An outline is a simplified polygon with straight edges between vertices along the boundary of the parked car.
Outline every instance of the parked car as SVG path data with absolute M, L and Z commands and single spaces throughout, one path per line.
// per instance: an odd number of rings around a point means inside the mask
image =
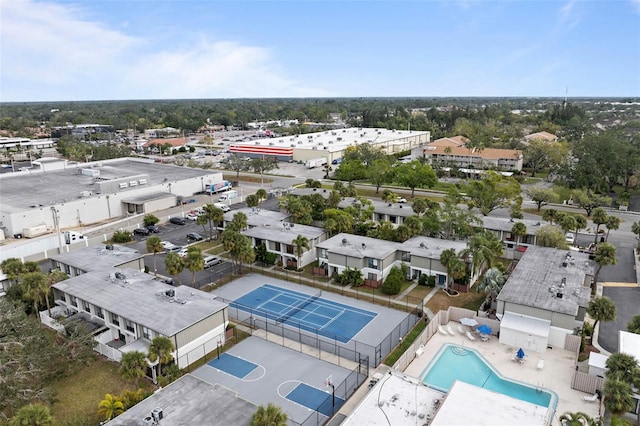
M 172 243 L 168 241 L 161 241 L 161 243 L 160 243 L 165 250 L 166 250 L 172 247 L 174 247 L 176 246 Z
M 150 234 L 151 231 L 147 228 L 137 228 L 133 230 L 133 234 L 136 235 L 146 236 Z
M 396 202 L 399 203 L 406 203 L 407 201 L 407 199 L 403 197 L 398 197 L 397 199 L 396 197 Z
M 146 227 L 150 232 L 154 233 L 158 233 L 160 232 L 160 228 L 156 225 L 150 225 Z
M 206 256 L 204 259 L 204 268 L 208 268 L 218 264 L 222 262 L 222 259 L 216 256 Z
M 197 220 L 198 216 L 198 214 L 194 212 L 193 212 L 186 215 L 186 219 L 194 221 Z
M 182 246 L 178 246 L 174 245 L 172 247 L 165 249 L 166 253 L 177 252 L 179 252 L 186 248 Z
M 566 242 L 571 245 L 573 245 L 575 242 L 575 234 L 570 232 L 566 233 Z
M 185 225 L 186 223 L 185 219 L 181 217 L 171 217 L 169 221 L 171 223 L 179 225 Z
M 183 257 L 183 258 L 187 256 L 188 252 L 188 248 L 186 247 L 182 247 L 181 249 L 177 251 L 178 256 Z
M 204 238 L 199 234 L 195 232 L 190 232 L 192 233 L 188 233 L 186 237 L 188 241 L 202 241 Z

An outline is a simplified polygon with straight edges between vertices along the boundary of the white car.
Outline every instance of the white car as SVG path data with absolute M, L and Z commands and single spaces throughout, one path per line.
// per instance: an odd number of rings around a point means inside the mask
M 198 214 L 194 212 L 195 213 L 190 213 L 185 216 L 186 219 L 194 221 L 197 220 L 198 216 Z
M 575 234 L 570 232 L 566 233 L 566 242 L 571 245 L 573 245 L 575 242 Z
M 168 241 L 161 241 L 161 243 L 160 243 L 165 250 L 168 250 L 176 246 L 172 243 Z
M 396 197 L 396 202 L 399 203 L 406 203 L 407 201 L 407 199 L 403 197 L 398 197 L 397 199 Z
M 187 256 L 188 252 L 188 248 L 185 247 L 183 248 L 177 252 L 178 256 L 185 258 Z

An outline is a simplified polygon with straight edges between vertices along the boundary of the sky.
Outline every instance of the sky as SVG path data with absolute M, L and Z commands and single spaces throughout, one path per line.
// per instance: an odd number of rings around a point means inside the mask
M 0 102 L 153 99 L 363 97 L 565 97 L 640 97 L 640 0 L 434 0 L 254 1 L 190 0 L 74 1 L 0 0 Z

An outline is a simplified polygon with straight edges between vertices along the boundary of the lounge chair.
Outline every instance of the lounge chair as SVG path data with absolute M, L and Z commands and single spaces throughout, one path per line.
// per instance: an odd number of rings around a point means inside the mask
M 539 359 L 537 366 L 538 371 L 539 370 L 542 370 L 544 367 L 544 359 Z
M 461 335 L 465 335 L 466 332 L 462 325 L 457 325 L 457 329 L 458 331 Z
M 596 392 L 594 395 L 590 396 L 583 396 L 582 399 L 587 402 L 594 402 L 598 400 L 599 394 Z
M 442 325 L 438 325 L 438 332 L 443 335 L 448 335 L 447 331 L 446 331 Z
M 475 341 L 476 339 L 468 330 L 466 333 L 467 338 L 470 340 Z
M 456 335 L 452 328 L 450 327 L 452 326 L 447 326 L 446 331 L 447 329 L 448 334 L 452 335 L 450 336 L 454 336 Z
M 485 342 L 489 341 L 489 336 L 485 334 L 481 334 L 480 337 L 483 342 Z

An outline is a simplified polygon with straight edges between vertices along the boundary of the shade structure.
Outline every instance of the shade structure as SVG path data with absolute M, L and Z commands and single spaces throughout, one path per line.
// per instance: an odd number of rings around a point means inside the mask
M 478 323 L 475 319 L 469 318 L 462 318 L 460 321 L 461 324 L 471 327 L 478 325 Z
M 492 329 L 490 326 L 486 325 L 482 324 L 484 325 L 480 325 L 477 329 L 478 332 L 484 334 L 490 334 L 492 333 Z
M 522 348 L 519 348 L 519 349 L 516 355 L 518 357 L 516 358 L 523 359 L 525 357 L 525 353 Z

